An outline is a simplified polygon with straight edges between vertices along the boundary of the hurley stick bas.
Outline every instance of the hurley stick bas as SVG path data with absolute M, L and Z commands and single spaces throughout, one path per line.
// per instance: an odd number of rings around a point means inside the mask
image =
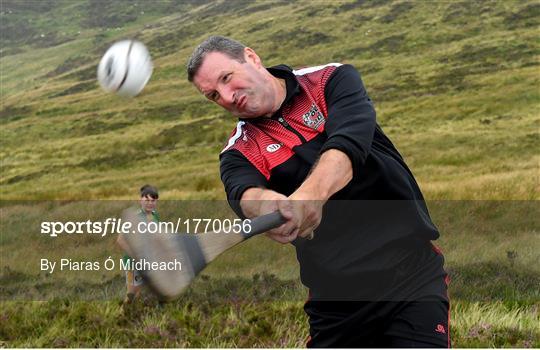
M 152 290 L 164 299 L 171 300 L 178 296 L 207 265 L 222 253 L 236 245 L 254 236 L 280 226 L 286 221 L 279 212 L 275 212 L 252 219 L 247 230 L 243 230 L 239 233 L 224 232 L 220 231 L 194 234 L 182 234 L 169 232 L 149 233 L 142 233 L 138 232 L 125 234 L 122 240 L 127 246 L 125 248 L 135 261 L 143 261 L 156 266 L 162 263 L 180 262 L 182 269 L 143 269 L 142 273 Z M 137 228 L 141 220 L 138 209 L 131 208 L 124 211 L 123 216 L 124 220 L 132 223 L 132 228 Z

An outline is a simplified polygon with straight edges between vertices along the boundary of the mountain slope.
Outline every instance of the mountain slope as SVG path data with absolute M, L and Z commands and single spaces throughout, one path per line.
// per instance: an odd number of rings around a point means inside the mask
M 156 183 L 167 198 L 223 198 L 216 157 L 234 125 L 234 118 L 204 100 L 186 80 L 184 66 L 193 48 L 211 33 L 232 36 L 254 48 L 268 65 L 286 63 L 295 67 L 315 65 L 336 61 L 356 65 L 377 108 L 379 123 L 404 155 L 429 199 L 479 199 L 538 198 L 538 78 L 538 24 L 540 5 L 533 1 L 486 1 L 464 2 L 386 1 L 324 2 L 252 1 L 117 1 L 113 2 L 91 1 L 73 2 L 67 1 L 2 1 L 1 115 L 1 195 L 3 199 L 73 199 L 127 197 L 144 182 Z M 150 49 L 155 65 L 154 75 L 142 94 L 134 99 L 122 99 L 100 91 L 94 77 L 99 58 L 113 42 L 127 37 L 142 40 Z

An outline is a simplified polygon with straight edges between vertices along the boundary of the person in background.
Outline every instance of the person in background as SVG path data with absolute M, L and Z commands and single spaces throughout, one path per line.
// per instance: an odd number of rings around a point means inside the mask
M 140 218 L 146 222 L 159 222 L 159 216 L 157 210 L 157 204 L 159 197 L 158 191 L 156 187 L 146 184 L 140 188 Z M 141 272 L 137 270 L 131 269 L 126 271 L 126 296 L 124 300 L 126 304 L 132 303 L 139 294 L 143 284 L 143 278 Z M 117 244 L 124 249 L 125 245 L 123 236 L 119 235 L 117 240 Z M 132 258 L 126 253 L 123 258 L 125 263 Z

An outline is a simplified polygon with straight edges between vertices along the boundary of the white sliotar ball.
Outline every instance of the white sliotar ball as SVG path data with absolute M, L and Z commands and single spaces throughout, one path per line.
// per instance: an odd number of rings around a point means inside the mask
M 140 93 L 149 80 L 153 70 L 153 66 L 149 52 L 145 45 L 138 41 L 134 40 L 124 40 L 114 43 L 106 52 L 99 63 L 97 74 L 100 86 L 107 92 L 113 92 L 119 95 L 133 97 Z

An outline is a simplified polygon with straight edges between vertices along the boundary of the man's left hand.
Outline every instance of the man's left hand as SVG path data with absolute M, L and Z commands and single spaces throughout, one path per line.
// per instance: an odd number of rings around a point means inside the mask
M 293 220 L 299 229 L 298 237 L 312 237 L 314 231 L 320 224 L 322 217 L 322 211 L 325 201 L 323 200 L 314 199 L 313 193 L 311 193 L 300 188 L 292 194 L 289 198 L 291 201 L 293 209 Z
M 296 191 L 288 197 L 293 204 L 293 218 L 292 218 L 299 230 L 298 236 L 303 237 L 312 237 L 314 231 L 320 224 L 322 217 L 322 210 L 325 203 L 333 194 L 340 190 L 349 183 L 353 176 L 352 167 L 352 163 L 346 154 L 339 150 L 334 149 L 330 149 L 323 153 L 308 177 Z

